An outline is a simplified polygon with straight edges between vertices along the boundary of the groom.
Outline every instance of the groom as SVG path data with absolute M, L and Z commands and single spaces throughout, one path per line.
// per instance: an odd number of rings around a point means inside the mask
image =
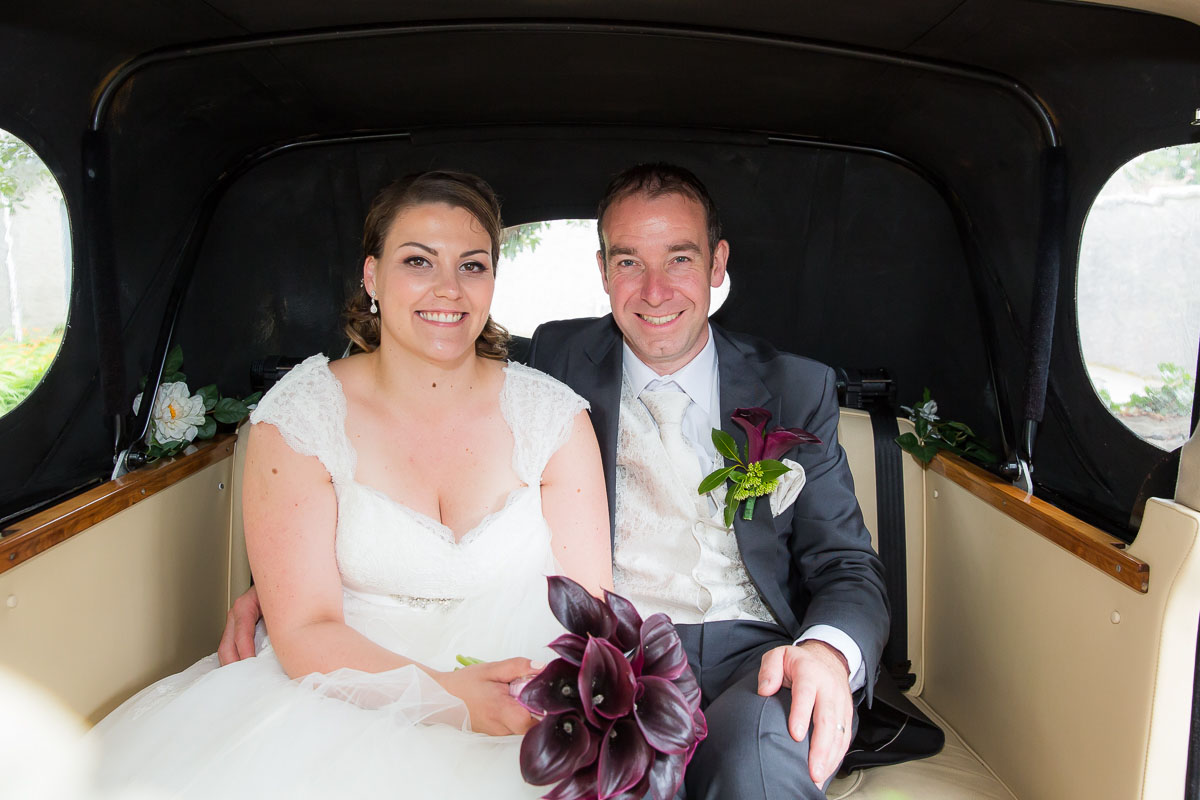
M 547 322 L 534 333 L 528 361 L 588 398 L 604 464 L 612 522 L 615 590 L 633 601 L 643 615 L 665 611 L 677 624 L 702 691 L 710 732 L 686 773 L 687 798 L 818 798 L 849 747 L 856 720 L 852 693 L 862 688 L 869 701 L 889 624 L 882 567 L 862 521 L 845 455 L 835 438 L 839 417 L 832 370 L 809 360 L 778 352 L 761 340 L 722 331 L 708 321 L 711 288 L 722 284 L 730 251 L 721 234 L 715 206 L 704 185 L 689 171 L 666 163 L 630 167 L 612 181 L 598 208 L 599 268 L 614 313 L 602 319 Z M 804 484 L 791 504 L 760 499 L 750 521 L 737 514 L 732 534 L 724 527 L 721 489 L 712 500 L 695 492 L 702 477 L 725 464 L 712 443 L 711 428 L 721 428 L 743 443 L 746 435 L 730 418 L 738 407 L 763 407 L 772 414 L 767 426 L 800 427 L 819 437 L 820 444 L 801 444 L 786 455 L 802 468 Z

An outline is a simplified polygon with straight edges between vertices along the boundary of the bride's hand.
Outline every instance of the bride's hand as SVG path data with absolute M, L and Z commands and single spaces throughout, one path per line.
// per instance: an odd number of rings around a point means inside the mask
M 513 658 L 502 661 L 481 663 L 449 672 L 439 673 L 435 678 L 447 691 L 461 699 L 467 707 L 472 730 L 492 735 L 523 734 L 536 722 L 524 707 L 509 693 L 510 682 L 537 674 L 543 665 L 536 665 L 526 658 Z

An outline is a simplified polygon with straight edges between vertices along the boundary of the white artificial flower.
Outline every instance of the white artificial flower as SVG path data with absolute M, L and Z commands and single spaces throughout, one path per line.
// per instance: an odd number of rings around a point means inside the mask
M 179 441 L 192 441 L 198 433 L 198 426 L 203 425 L 205 420 L 204 399 L 199 395 L 189 395 L 188 386 L 183 382 L 163 383 L 158 393 L 152 414 L 155 438 L 161 445 Z M 142 396 L 140 392 L 135 398 L 133 406 L 135 414 L 139 411 Z

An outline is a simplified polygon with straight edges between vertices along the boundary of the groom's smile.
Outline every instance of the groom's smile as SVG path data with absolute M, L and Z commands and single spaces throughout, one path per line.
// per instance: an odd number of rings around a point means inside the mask
M 668 374 L 687 364 L 707 343 L 711 289 L 723 283 L 729 247 L 722 239 L 713 250 L 708 245 L 706 215 L 702 204 L 683 194 L 671 193 L 653 197 L 638 192 L 618 199 L 607 208 L 601 224 L 606 250 L 596 255 L 616 323 L 634 354 L 659 374 Z

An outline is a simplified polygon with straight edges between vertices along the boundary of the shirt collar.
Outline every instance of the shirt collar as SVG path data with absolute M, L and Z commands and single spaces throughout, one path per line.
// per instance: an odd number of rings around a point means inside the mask
M 704 348 L 689 362 L 674 373 L 661 376 L 639 359 L 626 342 L 623 341 L 623 367 L 635 397 L 640 395 L 654 380 L 673 381 L 707 414 L 711 413 L 714 377 L 717 373 L 717 353 L 711 324 L 708 328 L 708 337 Z

